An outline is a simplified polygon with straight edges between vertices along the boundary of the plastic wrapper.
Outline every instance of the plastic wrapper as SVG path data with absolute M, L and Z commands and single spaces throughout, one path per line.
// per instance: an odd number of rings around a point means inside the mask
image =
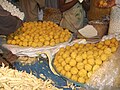
M 120 46 L 117 51 L 117 52 L 110 57 L 109 60 L 102 64 L 104 65 L 100 66 L 102 67 L 100 68 L 92 75 L 88 84 L 88 85 L 96 90 L 120 90 L 119 86 L 120 88 L 120 56 L 119 58 L 120 50 Z M 94 90 L 89 88 L 88 88 L 87 90 Z
M 103 36 L 101 41 L 103 41 L 107 39 L 116 38 L 119 42 L 120 40 L 120 33 L 113 33 L 115 34 L 111 34 Z

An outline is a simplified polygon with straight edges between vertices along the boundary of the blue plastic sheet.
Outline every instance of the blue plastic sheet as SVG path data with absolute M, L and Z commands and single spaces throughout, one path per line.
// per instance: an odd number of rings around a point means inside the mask
M 73 90 L 70 88 L 62 88 L 67 85 L 67 81 L 61 77 L 54 74 L 53 73 L 50 69 L 48 64 L 46 60 L 42 59 L 44 60 L 37 61 L 34 63 L 29 65 L 29 64 L 24 65 L 19 62 L 15 62 L 14 65 L 15 68 L 19 71 L 26 71 L 28 73 L 33 72 L 31 73 L 37 77 L 37 78 L 42 78 L 44 80 L 42 77 L 40 77 L 40 74 L 43 74 L 45 77 L 45 81 L 47 79 L 51 79 L 55 84 L 56 87 L 61 88 L 64 90 Z

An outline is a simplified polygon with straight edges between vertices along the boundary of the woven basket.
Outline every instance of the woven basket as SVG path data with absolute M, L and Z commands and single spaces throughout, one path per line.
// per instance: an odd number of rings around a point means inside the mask
M 94 20 L 103 19 L 101 18 L 110 14 L 110 8 L 103 8 L 105 9 L 96 7 L 96 5 L 94 4 L 96 4 L 98 0 L 91 0 L 90 3 L 90 10 L 88 12 L 88 20 L 91 20 L 89 21 Z
M 98 34 L 98 37 L 101 38 L 105 35 L 107 34 L 108 30 L 108 22 L 95 21 L 90 21 L 89 24 L 92 25 L 93 25 L 93 27 L 97 30 Z

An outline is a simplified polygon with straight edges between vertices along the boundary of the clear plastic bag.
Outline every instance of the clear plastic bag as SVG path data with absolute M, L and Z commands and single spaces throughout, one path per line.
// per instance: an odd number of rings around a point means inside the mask
M 120 51 L 120 47 L 119 47 L 116 53 L 111 56 L 108 61 L 107 61 L 102 65 L 100 69 L 99 69 L 92 75 L 88 84 L 88 85 L 96 90 L 120 90 L 120 56 L 119 58 Z M 89 90 L 93 90 L 94 89 L 90 89 L 89 87 L 85 89 Z

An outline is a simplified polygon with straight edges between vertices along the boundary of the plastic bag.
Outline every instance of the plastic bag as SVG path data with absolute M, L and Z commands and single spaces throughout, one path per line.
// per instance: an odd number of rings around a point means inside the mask
M 116 53 L 112 55 L 109 59 L 109 61 L 107 61 L 102 65 L 100 69 L 99 69 L 92 75 L 88 84 L 88 85 L 92 87 L 96 90 L 120 90 L 119 86 L 120 88 L 120 56 L 119 58 L 120 50 L 120 46 L 117 51 L 118 52 L 114 52 Z M 89 87 L 87 90 L 91 90 Z
M 119 41 L 120 41 L 120 33 L 113 33 L 115 34 L 111 34 L 103 36 L 101 41 L 104 41 L 108 39 L 115 38 Z

